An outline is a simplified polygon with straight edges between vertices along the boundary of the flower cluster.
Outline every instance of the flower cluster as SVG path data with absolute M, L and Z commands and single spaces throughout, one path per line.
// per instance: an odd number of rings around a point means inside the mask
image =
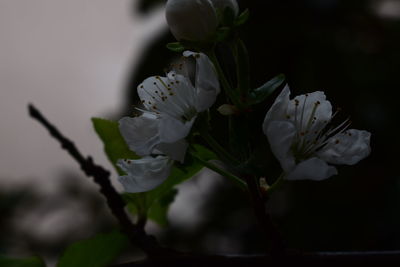
M 139 160 L 119 160 L 118 165 L 128 174 L 119 178 L 127 192 L 140 192 L 150 190 L 162 183 L 169 175 L 173 160 L 183 162 L 188 145 L 185 138 L 189 133 L 198 114 L 208 109 L 215 101 L 217 96 L 220 91 L 219 84 L 213 65 L 205 54 L 186 51 L 182 54 L 186 58 L 194 58 L 196 62 L 194 84 L 192 84 L 186 61 L 174 67 L 165 77 L 159 76 L 153 76 L 146 79 L 138 86 L 137 91 L 143 106 L 135 108 L 143 114 L 136 117 L 124 117 L 119 122 L 120 131 L 130 149 L 143 158 Z
M 223 12 L 236 16 L 242 21 L 236 0 L 168 0 L 166 7 L 166 18 L 172 33 L 184 48 L 187 44 L 207 42 L 213 45 L 205 47 L 194 45 L 196 52 L 188 51 L 183 52 L 184 63 L 176 65 L 164 76 L 153 76 L 146 79 L 136 88 L 142 105 L 136 108 L 140 115 L 133 117 L 124 117 L 119 122 L 119 129 L 129 148 L 143 158 L 136 160 L 119 160 L 117 164 L 127 174 L 118 178 L 127 192 L 142 192 L 150 190 L 161 184 L 169 175 L 175 161 L 183 163 L 189 145 L 186 138 L 190 133 L 199 113 L 206 111 L 213 105 L 220 91 L 220 80 L 228 101 L 217 109 L 223 115 L 233 117 L 252 110 L 249 106 L 260 103 L 282 84 L 283 78 L 279 75 L 259 88 L 251 90 L 248 76 L 249 72 L 247 52 L 243 42 L 234 33 L 230 38 L 230 48 L 236 64 L 236 79 L 227 79 L 213 51 L 218 39 L 210 38 L 216 31 L 220 24 L 219 17 Z M 269 142 L 271 150 L 282 166 L 284 180 L 298 180 L 307 179 L 319 181 L 337 174 L 336 165 L 346 164 L 352 166 L 370 154 L 370 132 L 352 129 L 348 119 L 334 127 L 333 119 L 337 114 L 332 112 L 332 106 L 321 91 L 298 96 L 291 100 L 289 87 L 285 86 L 267 113 L 262 124 L 263 131 Z M 232 152 L 222 146 L 207 133 L 202 132 L 204 139 L 222 160 L 226 160 L 228 165 L 241 165 Z M 230 124 L 230 133 L 235 130 L 246 131 L 240 124 Z M 195 62 L 194 74 L 188 71 L 188 60 Z M 228 172 L 220 169 L 220 173 L 229 178 L 238 178 Z M 269 186 L 264 179 L 260 187 L 268 190 Z M 234 31 L 240 23 L 234 23 L 230 30 Z M 250 166 L 243 173 L 252 172 Z M 211 167 L 207 162 L 203 162 L 204 166 Z M 235 140 L 239 142 L 248 142 L 248 140 Z M 213 170 L 218 170 L 217 166 L 211 166 Z M 231 81 L 236 80 L 237 86 Z

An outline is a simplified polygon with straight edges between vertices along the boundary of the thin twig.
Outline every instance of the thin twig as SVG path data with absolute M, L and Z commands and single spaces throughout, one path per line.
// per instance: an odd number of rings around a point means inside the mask
M 100 186 L 100 191 L 106 199 L 108 206 L 112 213 L 118 220 L 122 230 L 128 237 L 132 243 L 140 248 L 150 257 L 162 255 L 163 248 L 161 248 L 153 237 L 146 234 L 142 227 L 133 224 L 124 210 L 125 204 L 119 193 L 114 188 L 110 182 L 110 172 L 99 165 L 95 164 L 90 156 L 86 158 L 82 155 L 73 142 L 61 134 L 59 130 L 53 125 L 31 104 L 28 107 L 30 116 L 39 122 L 49 131 L 50 135 L 60 143 L 63 149 L 67 151 L 78 163 L 83 171 L 88 177 L 94 177 L 94 182 Z

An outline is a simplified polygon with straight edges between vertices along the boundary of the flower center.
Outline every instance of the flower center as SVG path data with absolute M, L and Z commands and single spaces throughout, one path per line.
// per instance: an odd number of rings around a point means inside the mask
M 332 125 L 332 120 L 340 110 L 339 108 L 328 120 L 321 120 L 316 116 L 318 108 L 319 108 L 321 104 L 320 100 L 313 103 L 307 103 L 309 94 L 306 94 L 301 104 L 298 99 L 294 99 L 292 103 L 294 104 L 294 116 L 293 120 L 290 115 L 286 115 L 286 118 L 292 120 L 296 128 L 296 134 L 291 149 L 296 161 L 299 162 L 309 158 L 328 143 L 328 140 L 338 134 L 344 133 L 351 123 L 349 119 L 347 119 L 334 128 Z M 334 144 L 338 144 L 340 140 L 336 139 Z
M 172 78 L 156 76 L 152 88 L 147 88 L 142 85 L 139 87 L 153 100 L 142 100 L 142 103 L 146 104 L 149 110 L 159 114 L 163 113 L 180 120 L 183 122 L 189 121 L 198 114 L 194 106 L 194 88 L 188 85 L 185 77 L 175 78 L 176 74 L 171 74 Z

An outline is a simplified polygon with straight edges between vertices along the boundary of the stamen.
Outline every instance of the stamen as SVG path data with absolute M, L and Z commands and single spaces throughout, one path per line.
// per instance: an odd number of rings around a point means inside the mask
M 338 134 L 344 132 L 351 124 L 350 118 L 349 118 L 344 121 L 338 126 L 333 129 L 329 130 L 326 134 L 328 136 L 332 135 L 333 134 L 339 130 L 340 129 L 341 129 L 338 133 Z
M 297 111 L 299 103 L 300 102 L 296 99 L 294 99 L 295 105 L 295 118 L 294 122 L 296 127 L 298 127 L 297 118 Z
M 300 131 L 302 131 L 303 121 L 304 113 L 307 100 L 308 96 L 308 94 L 305 94 L 305 96 L 302 109 L 300 121 Z

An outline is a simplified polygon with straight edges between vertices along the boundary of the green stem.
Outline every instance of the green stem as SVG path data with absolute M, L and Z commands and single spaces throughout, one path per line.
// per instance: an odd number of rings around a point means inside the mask
M 270 195 L 282 185 L 285 181 L 284 176 L 285 178 L 285 174 L 283 172 L 274 183 L 267 189 L 266 193 L 269 195 Z
M 238 177 L 223 169 L 208 161 L 206 161 L 197 156 L 195 153 L 191 152 L 190 152 L 192 156 L 198 160 L 201 164 L 208 168 L 225 177 L 228 178 L 244 191 L 247 191 L 247 186 L 245 182 Z
M 215 152 L 225 160 L 226 160 L 230 163 L 235 165 L 239 165 L 240 163 L 240 161 L 235 158 L 220 145 L 207 131 L 201 131 L 201 135 L 204 139 L 212 148 Z
M 243 41 L 239 38 L 237 38 L 233 44 L 232 47 L 233 53 L 235 58 L 236 66 L 236 71 L 238 83 L 239 92 L 240 92 L 242 98 L 246 98 L 248 93 L 250 89 L 250 70 L 248 52 L 246 47 Z
M 213 63 L 218 75 L 220 81 L 221 81 L 223 89 L 228 96 L 229 98 L 235 106 L 240 107 L 241 105 L 240 101 L 237 96 L 235 92 L 229 83 L 223 71 L 215 54 L 214 50 L 210 50 L 207 54 L 207 55 Z

